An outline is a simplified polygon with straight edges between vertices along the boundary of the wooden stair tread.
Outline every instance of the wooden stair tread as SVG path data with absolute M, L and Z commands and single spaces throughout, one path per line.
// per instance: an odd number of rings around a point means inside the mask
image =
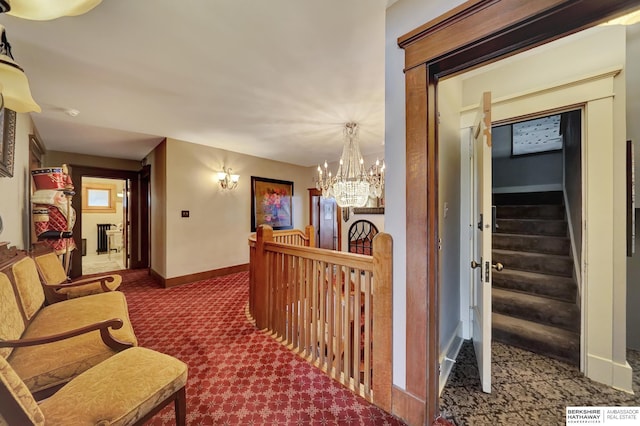
M 493 288 L 501 288 L 514 290 L 561 300 L 575 304 L 577 292 L 577 286 L 572 278 L 562 276 L 542 274 L 534 272 L 511 269 L 505 269 L 502 271 L 493 273 Z
M 496 313 L 492 313 L 492 327 L 494 340 L 515 346 L 538 353 L 542 353 L 552 357 L 575 365 L 579 363 L 580 347 L 580 338 L 579 334 L 559 328 L 533 322 Z
M 500 289 L 492 289 L 492 293 L 493 299 L 492 303 L 494 312 L 511 316 L 526 320 L 561 328 L 573 332 L 579 332 L 580 326 L 579 310 L 576 304 L 536 295 L 515 291 Z

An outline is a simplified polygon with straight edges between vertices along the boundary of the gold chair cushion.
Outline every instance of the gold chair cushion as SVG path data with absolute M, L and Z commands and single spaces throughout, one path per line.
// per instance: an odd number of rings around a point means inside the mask
M 6 274 L 0 272 L 0 340 L 16 340 L 20 338 L 25 329 L 25 326 L 20 309 L 18 305 L 12 285 Z M 0 357 L 5 358 L 12 352 L 12 348 L 0 348 Z
M 81 286 L 57 289 L 57 293 L 66 295 L 68 299 L 85 296 L 93 294 L 98 294 L 104 292 L 99 281 L 95 282 L 85 278 L 86 284 Z M 110 280 L 106 282 L 106 285 L 110 291 L 115 291 L 121 286 L 122 278 L 119 274 L 108 275 Z
M 12 266 L 12 270 L 18 290 L 19 298 L 27 319 L 31 319 L 36 314 L 43 304 L 45 300 L 45 296 L 36 267 L 34 260 L 29 257 L 25 257 Z
M 12 397 L 15 404 L 11 404 L 10 401 L 2 401 L 3 410 L 0 410 L 0 425 L 8 425 L 12 423 L 3 415 L 4 408 L 8 410 L 10 404 L 18 410 L 23 412 L 33 425 L 44 425 L 44 416 L 35 400 L 26 386 L 3 357 L 0 357 L 0 387 L 4 387 Z
M 41 255 L 35 257 L 35 261 L 46 284 L 53 285 L 57 285 L 63 283 L 67 280 L 67 275 L 58 257 L 54 252 L 52 252 Z
M 40 406 L 48 424 L 73 425 L 128 425 L 137 421 L 186 384 L 187 378 L 187 366 L 181 361 L 170 356 L 141 347 L 134 347 L 119 353 L 83 373 L 67 384 L 51 397 L 43 401 Z
M 38 391 L 64 383 L 91 367 L 114 355 L 116 352 L 104 344 L 98 330 L 71 338 L 43 345 L 15 348 L 8 359 L 14 369 L 33 393 Z M 122 319 L 124 323 L 123 327 L 117 330 L 111 330 L 111 334 L 118 340 L 138 345 L 129 317 L 126 300 L 123 292 L 115 291 L 60 302 L 42 308 L 30 324 L 22 337 L 30 338 L 54 335 L 101 321 L 116 318 Z

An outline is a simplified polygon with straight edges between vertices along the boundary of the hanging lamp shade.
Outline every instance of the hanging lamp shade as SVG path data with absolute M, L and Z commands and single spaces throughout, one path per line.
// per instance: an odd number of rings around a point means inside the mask
M 75 16 L 83 14 L 89 11 L 101 3 L 102 0 L 3 0 L 8 2 L 10 6 L 10 10 L 7 14 L 25 19 L 36 20 L 51 20 L 65 16 Z
M 32 97 L 28 81 L 23 69 L 16 63 L 11 54 L 11 47 L 7 40 L 4 26 L 0 25 L 0 92 L 4 100 L 4 106 L 19 113 L 34 112 L 41 112 L 41 108 L 37 104 Z

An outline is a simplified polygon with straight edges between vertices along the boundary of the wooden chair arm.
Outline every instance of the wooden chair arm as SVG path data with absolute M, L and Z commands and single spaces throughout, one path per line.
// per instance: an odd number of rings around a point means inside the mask
M 47 287 L 57 290 L 68 288 L 80 287 L 84 286 L 88 284 L 100 283 L 101 288 L 104 292 L 108 292 L 112 291 L 107 285 L 108 282 L 113 282 L 112 276 L 99 276 L 101 277 L 85 278 L 80 280 L 72 281 L 56 285 L 52 284 L 47 284 Z
M 123 320 L 118 318 L 105 320 L 72 330 L 53 335 L 33 338 L 29 338 L 14 340 L 0 340 L 0 348 L 7 347 L 15 348 L 20 347 L 24 347 L 50 343 L 63 340 L 90 332 L 99 330 L 102 339 L 105 344 L 116 351 L 120 351 L 132 347 L 133 344 L 120 341 L 112 336 L 109 331 L 109 328 L 115 329 L 120 329 L 123 325 Z

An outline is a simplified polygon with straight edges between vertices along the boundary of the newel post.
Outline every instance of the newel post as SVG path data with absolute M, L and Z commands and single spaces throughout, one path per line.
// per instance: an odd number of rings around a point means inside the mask
M 392 412 L 392 313 L 392 238 L 390 234 L 380 233 L 373 238 L 373 357 L 372 366 L 374 374 L 373 383 L 373 398 L 375 404 L 388 412 Z
M 307 239 L 308 243 L 308 247 L 316 247 L 315 242 L 315 233 L 313 225 L 307 225 L 305 228 L 305 236 Z
M 254 309 L 254 318 L 256 322 L 256 326 L 260 329 L 268 328 L 269 297 L 268 280 L 268 272 L 265 246 L 265 242 L 273 241 L 273 229 L 267 225 L 260 225 L 257 230 L 256 234 L 255 269 L 255 286 Z

